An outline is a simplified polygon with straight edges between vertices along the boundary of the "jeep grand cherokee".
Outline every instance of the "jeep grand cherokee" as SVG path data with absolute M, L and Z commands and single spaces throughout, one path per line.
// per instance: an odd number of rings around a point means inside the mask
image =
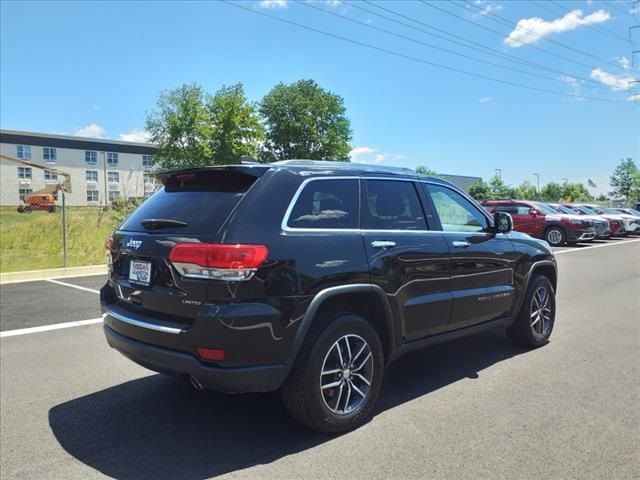
M 299 422 L 326 433 L 356 428 L 371 417 L 387 366 L 402 354 L 440 342 L 492 328 L 505 328 L 512 341 L 531 348 L 547 343 L 555 321 L 556 262 L 548 244 L 512 230 L 511 215 L 498 211 L 493 217 L 465 193 L 442 179 L 417 175 L 411 171 L 356 164 L 298 160 L 267 164 L 239 165 L 182 170 L 163 175 L 163 187 L 138 208 L 108 239 L 109 278 L 100 295 L 108 344 L 136 363 L 158 372 L 189 377 L 196 387 L 228 392 L 260 392 L 281 389 L 288 410 Z

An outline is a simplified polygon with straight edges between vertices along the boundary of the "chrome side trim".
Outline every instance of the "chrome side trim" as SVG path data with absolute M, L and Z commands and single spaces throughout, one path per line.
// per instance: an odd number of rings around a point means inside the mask
M 290 215 L 299 197 L 307 184 L 314 181 L 333 180 L 382 180 L 399 181 L 437 185 L 451 190 L 460 194 L 472 203 L 477 209 L 488 221 L 490 226 L 494 220 L 488 212 L 467 194 L 454 185 L 446 185 L 431 181 L 417 178 L 402 178 L 378 176 L 371 176 L 367 175 L 359 176 L 349 175 L 351 176 L 338 176 L 314 177 L 305 179 L 299 186 L 288 206 L 285 212 L 281 225 L 281 230 L 285 232 L 316 232 L 320 233 L 324 232 L 339 233 L 362 233 L 366 232 L 381 233 L 447 233 L 443 230 L 378 230 L 357 228 L 353 229 L 311 228 L 306 228 L 288 227 L 288 223 Z M 451 233 L 463 233 L 461 232 L 448 232 Z M 359 184 L 359 190 L 363 187 Z
M 105 314 L 104 312 L 103 316 L 108 315 L 118 320 L 131 325 L 151 330 L 163 332 L 163 333 L 178 334 L 183 333 L 185 330 L 179 328 L 169 327 L 147 322 L 142 321 L 134 319 L 113 311 L 104 306 Z

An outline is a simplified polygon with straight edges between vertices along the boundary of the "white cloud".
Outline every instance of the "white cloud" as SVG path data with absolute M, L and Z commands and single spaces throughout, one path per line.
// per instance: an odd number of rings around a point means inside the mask
M 481 10 L 473 15 L 474 18 L 479 17 L 485 16 L 489 14 L 495 12 L 503 10 L 503 6 L 499 4 L 493 4 L 491 3 L 487 5 Z
M 135 129 L 131 131 L 126 133 L 120 133 L 117 138 L 122 141 L 134 142 L 139 143 L 149 143 L 149 134 L 143 130 L 139 129 Z
M 640 94 L 633 94 L 627 97 L 627 101 L 634 102 L 640 102 Z
M 350 152 L 350 156 L 352 161 L 357 163 L 361 157 L 370 155 L 378 151 L 376 149 L 365 146 L 354 147 Z
M 617 61 L 625 70 L 629 70 L 631 66 L 631 63 L 629 59 L 624 56 L 621 57 L 617 59 Z
M 101 138 L 105 138 L 106 130 L 98 124 L 93 123 L 84 127 L 76 128 L 73 135 L 75 136 L 86 137 Z
M 260 8 L 272 9 L 277 9 L 286 8 L 288 3 L 288 0 L 260 0 L 258 4 Z
M 338 6 L 338 5 L 342 4 L 342 0 L 326 0 L 327 5 L 331 6 L 332 7 Z
M 624 91 L 631 88 L 630 82 L 634 81 L 635 77 L 628 75 L 616 75 L 608 72 L 600 68 L 596 68 L 591 71 L 590 77 L 595 80 L 607 86 L 616 91 Z
M 406 158 L 402 155 L 383 151 L 379 149 L 367 146 L 359 146 L 352 149 L 350 153 L 351 162 L 358 163 L 379 164 L 385 162 L 399 163 Z
M 550 35 L 574 30 L 581 26 L 601 23 L 609 20 L 611 16 L 608 11 L 600 9 L 588 15 L 584 16 L 581 10 L 577 9 L 569 12 L 563 17 L 550 21 L 537 17 L 519 20 L 515 28 L 503 42 L 507 45 L 516 48 L 526 44 L 533 44 L 537 42 L 542 38 Z
M 583 99 L 580 87 L 585 82 L 574 77 L 566 75 L 562 75 L 558 77 L 558 78 L 570 87 L 571 91 L 571 95 L 573 95 L 575 100 L 583 100 Z
M 479 98 L 479 103 L 485 103 L 490 102 L 493 98 L 489 96 L 487 96 Z

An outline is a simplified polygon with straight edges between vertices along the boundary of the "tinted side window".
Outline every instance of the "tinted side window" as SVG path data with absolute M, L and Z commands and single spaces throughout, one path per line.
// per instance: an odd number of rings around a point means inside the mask
M 369 229 L 392 230 L 426 230 L 427 226 L 417 192 L 412 182 L 387 180 L 368 180 L 366 184 L 367 188 L 367 201 L 363 208 L 363 228 Z
M 335 180 L 313 180 L 306 185 L 297 200 L 288 219 L 287 226 L 294 228 L 318 228 L 341 229 L 357 229 L 359 213 L 358 204 L 359 190 L 358 179 L 337 179 Z
M 445 187 L 434 185 L 429 185 L 427 189 L 430 195 L 441 222 L 444 231 L 463 232 L 471 232 L 480 231 L 489 226 L 486 217 L 467 199 L 455 191 Z

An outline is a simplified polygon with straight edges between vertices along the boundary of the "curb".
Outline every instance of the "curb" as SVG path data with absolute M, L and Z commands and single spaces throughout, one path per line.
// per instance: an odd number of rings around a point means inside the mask
M 1 273 L 0 274 L 0 285 L 15 283 L 44 280 L 57 278 L 76 277 L 99 275 L 106 275 L 107 271 L 107 265 L 94 265 L 90 266 L 73 267 L 50 269 Z

